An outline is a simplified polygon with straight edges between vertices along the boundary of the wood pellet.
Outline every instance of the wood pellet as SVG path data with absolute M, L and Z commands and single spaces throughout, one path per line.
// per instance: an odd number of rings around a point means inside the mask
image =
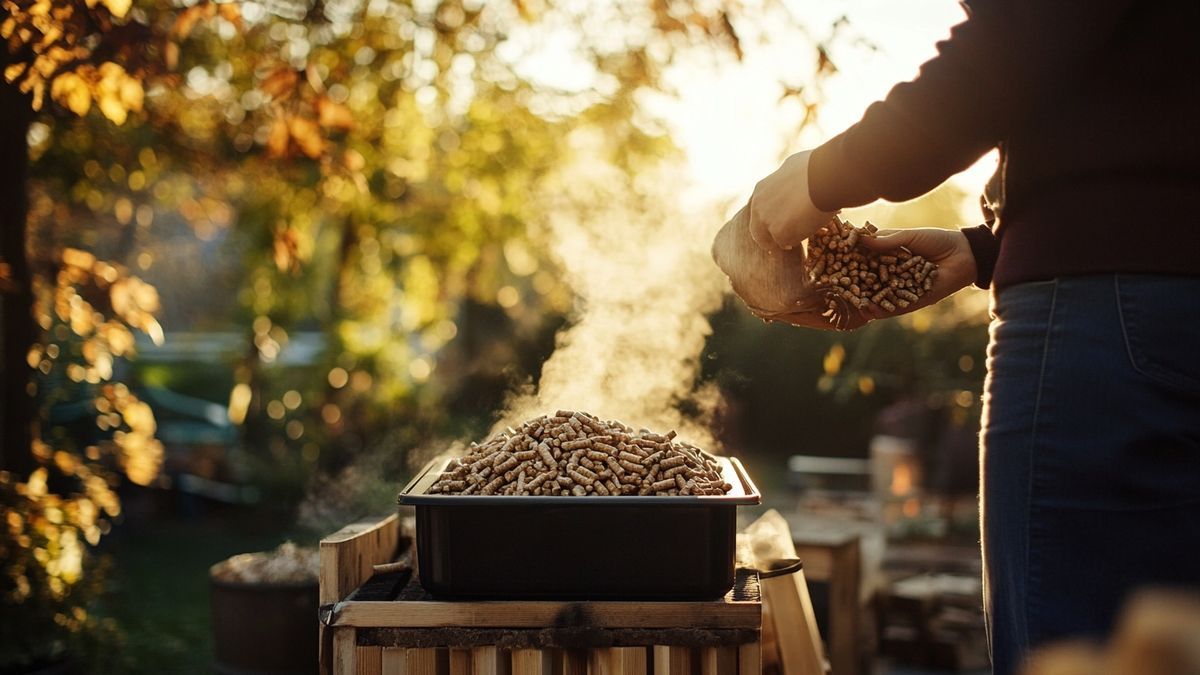
M 644 429 L 636 430 L 617 421 L 601 420 L 585 412 L 560 410 L 553 415 L 544 415 L 526 422 L 517 429 L 508 428 L 482 443 L 472 443 L 465 455 L 452 460 L 430 488 L 429 494 L 550 496 L 689 495 L 722 495 L 733 489 L 723 476 L 721 466 L 713 456 L 691 444 L 676 440 L 676 433 L 658 434 Z
M 876 234 L 877 228 L 868 221 L 862 228 L 857 228 L 836 216 L 817 232 L 809 242 L 806 259 L 808 275 L 818 292 L 825 296 L 827 309 L 823 314 L 834 326 L 843 327 L 848 323 L 852 311 L 865 309 L 873 305 L 887 312 L 892 312 L 909 307 L 931 289 L 939 271 L 937 265 L 902 247 L 893 254 L 883 254 L 873 251 L 862 244 L 862 237 Z

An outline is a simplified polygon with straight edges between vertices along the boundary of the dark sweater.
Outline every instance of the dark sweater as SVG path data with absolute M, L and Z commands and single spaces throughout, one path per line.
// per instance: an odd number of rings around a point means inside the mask
M 991 228 L 999 244 L 994 280 L 996 287 L 1062 276 L 1117 272 L 1200 275 L 1200 173 L 1200 3 L 1196 0 L 981 0 L 970 3 L 970 16 L 938 45 L 939 55 L 923 65 L 916 80 L 895 86 L 884 100 L 869 107 L 860 122 L 815 150 L 809 164 L 810 196 L 819 208 L 830 211 L 865 204 L 880 198 L 899 202 L 921 195 L 999 146 L 1002 161 L 988 205 L 996 216 Z M 996 245 L 974 236 L 973 247 Z

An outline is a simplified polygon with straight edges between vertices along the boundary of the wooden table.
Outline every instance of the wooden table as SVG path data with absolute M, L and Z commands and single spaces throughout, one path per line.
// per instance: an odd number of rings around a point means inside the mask
M 545 600 L 483 601 L 441 601 L 428 596 L 409 570 L 374 574 L 373 565 L 393 561 L 398 525 L 395 517 L 351 526 L 321 542 L 322 666 L 333 675 L 396 675 L 414 673 L 437 675 L 512 673 L 539 675 L 543 673 L 637 675 L 691 673 L 695 664 L 704 675 L 759 674 L 762 610 L 757 572 L 739 568 L 734 588 L 722 599 L 702 601 L 575 601 Z

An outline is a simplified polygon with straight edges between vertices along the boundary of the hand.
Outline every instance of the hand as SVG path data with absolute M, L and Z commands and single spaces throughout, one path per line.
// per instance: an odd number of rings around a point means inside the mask
M 810 200 L 807 168 L 811 151 L 805 151 L 789 156 L 777 170 L 757 183 L 750 201 L 750 233 L 757 245 L 767 251 L 782 249 L 789 250 L 799 245 L 815 233 L 823 225 L 831 219 L 832 213 L 820 211 Z
M 865 246 L 878 253 L 887 253 L 903 247 L 938 265 L 938 274 L 930 290 L 924 293 L 917 302 L 890 312 L 872 304 L 863 309 L 849 308 L 843 321 L 837 324 L 831 323 L 829 318 L 816 311 L 802 312 L 764 317 L 768 320 L 780 321 L 797 326 L 821 329 L 854 330 L 873 320 L 902 315 L 935 303 L 974 282 L 977 274 L 975 260 L 965 236 L 960 231 L 935 228 L 919 228 L 906 230 L 880 231 L 878 235 L 859 239 Z
M 895 316 L 911 312 L 933 304 L 974 282 L 977 276 L 975 259 L 965 235 L 959 230 L 935 228 L 916 228 L 903 230 L 881 230 L 876 236 L 862 238 L 864 245 L 878 253 L 887 253 L 902 247 L 938 265 L 938 276 L 934 279 L 931 289 L 925 292 L 918 301 L 894 312 L 884 312 L 883 316 Z

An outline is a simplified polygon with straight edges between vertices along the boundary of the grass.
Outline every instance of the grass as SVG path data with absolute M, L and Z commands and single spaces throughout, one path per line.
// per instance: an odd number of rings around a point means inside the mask
M 115 664 L 105 665 L 115 673 L 212 673 L 213 653 L 210 620 L 208 570 L 211 565 L 235 554 L 272 549 L 289 537 L 287 529 L 255 521 L 244 514 L 228 514 L 186 518 L 175 517 L 125 525 L 107 539 L 104 547 L 112 562 L 105 615 L 116 620 L 124 637 Z

